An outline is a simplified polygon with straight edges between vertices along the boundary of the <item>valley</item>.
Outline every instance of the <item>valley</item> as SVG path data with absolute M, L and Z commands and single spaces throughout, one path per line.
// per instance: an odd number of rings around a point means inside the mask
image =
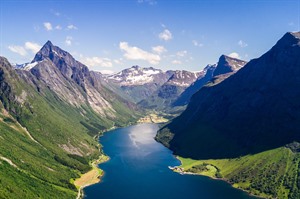
M 120 1 L 112 3 L 108 1 L 69 2 L 37 1 L 34 6 L 31 1 L 0 1 L 0 199 L 28 198 L 59 199 L 81 198 L 134 199 L 162 198 L 217 199 L 222 198 L 245 199 L 263 198 L 300 199 L 300 46 L 299 18 L 300 6 L 294 5 L 295 1 L 274 1 L 273 11 L 268 1 L 246 2 L 241 3 L 234 1 L 209 3 L 193 1 L 169 3 L 157 0 Z

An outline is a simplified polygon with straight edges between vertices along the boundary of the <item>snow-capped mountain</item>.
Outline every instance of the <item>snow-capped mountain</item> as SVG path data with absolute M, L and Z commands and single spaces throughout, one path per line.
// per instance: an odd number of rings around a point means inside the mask
M 119 84 L 122 86 L 126 86 L 143 85 L 149 83 L 155 83 L 159 84 L 163 83 L 168 80 L 168 78 L 173 74 L 170 71 L 164 72 L 162 70 L 153 68 L 153 67 L 144 68 L 139 66 L 132 66 L 131 68 L 125 69 L 120 72 L 119 73 L 107 76 L 107 79 L 114 82 Z
M 183 87 L 187 87 L 195 81 L 198 77 L 200 73 L 201 72 L 193 72 L 182 70 L 175 70 L 174 73 L 167 82 L 170 85 L 174 85 Z

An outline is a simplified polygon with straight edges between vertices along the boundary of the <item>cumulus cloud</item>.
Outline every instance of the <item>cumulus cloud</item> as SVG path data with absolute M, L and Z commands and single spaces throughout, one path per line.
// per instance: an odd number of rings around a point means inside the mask
M 241 40 L 240 41 L 239 39 L 238 44 L 241 48 L 247 47 L 248 45 L 248 44 Z
M 193 40 L 192 42 L 194 46 L 198 47 L 202 47 L 203 45 L 204 44 L 197 42 L 199 41 Z
M 22 46 L 11 45 L 9 46 L 8 47 L 9 50 L 18 54 L 22 56 L 26 56 L 27 54 L 27 53 L 26 49 Z
M 186 56 L 188 52 L 185 50 L 181 51 L 179 51 L 175 54 L 179 57 L 183 57 Z
M 67 30 L 77 30 L 78 29 L 75 25 L 71 24 L 67 26 Z
M 119 47 L 121 50 L 125 52 L 123 56 L 127 59 L 130 60 L 143 60 L 148 62 L 151 64 L 155 65 L 159 64 L 159 63 L 161 59 L 159 55 L 150 53 L 150 52 L 145 51 L 137 47 L 133 46 L 129 46 L 127 42 L 120 42 Z
M 228 55 L 228 56 L 233 58 L 240 59 L 240 55 L 238 53 L 234 52 L 233 52 Z
M 45 22 L 43 23 L 46 30 L 49 31 L 53 30 L 52 24 L 49 22 Z
M 154 46 L 156 47 L 152 47 L 152 51 L 158 54 L 161 54 L 167 51 L 164 46 Z
M 157 1 L 153 0 L 139 0 L 136 2 L 141 3 L 148 3 L 149 5 L 153 5 L 157 4 Z
M 42 46 L 36 43 L 32 42 L 25 42 L 25 47 L 26 49 L 31 51 L 31 52 L 35 54 L 36 53 L 42 48 Z
M 67 36 L 65 42 L 65 43 L 67 46 L 71 46 L 72 44 L 72 42 L 73 38 L 71 36 Z
M 174 60 L 173 59 L 172 64 L 181 64 L 183 63 L 179 60 Z
M 111 67 L 113 66 L 112 63 L 111 59 L 107 58 L 95 57 L 97 56 L 93 57 L 85 57 L 81 55 L 80 57 L 80 61 L 86 65 L 90 67 L 100 66 L 101 67 Z
M 164 29 L 164 31 L 159 34 L 159 38 L 162 40 L 167 41 L 171 40 L 173 38 L 172 34 L 168 29 Z
M 23 46 L 13 45 L 8 46 L 8 48 L 9 50 L 22 56 L 26 56 L 28 54 L 28 50 L 35 54 L 36 53 L 40 50 L 42 46 L 39 45 L 39 44 L 32 42 L 27 41 Z

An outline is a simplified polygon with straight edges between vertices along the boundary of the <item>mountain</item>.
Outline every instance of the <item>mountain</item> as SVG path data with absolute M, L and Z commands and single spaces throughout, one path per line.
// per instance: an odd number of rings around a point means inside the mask
M 140 106 L 145 107 L 151 109 L 162 110 L 166 111 L 166 109 L 171 108 L 172 103 L 176 100 L 185 89 L 196 80 L 201 73 L 195 72 L 191 72 L 183 70 L 176 70 L 172 76 L 156 91 L 150 96 L 146 99 L 142 100 L 139 104 Z
M 196 80 L 195 82 L 194 82 L 182 92 L 178 98 L 174 101 L 172 105 L 175 106 L 182 106 L 187 105 L 190 99 L 194 93 L 195 93 L 213 77 L 213 73 L 216 67 L 216 63 L 215 65 L 208 65 L 200 72 L 199 76 Z
M 89 162 L 99 157 L 101 150 L 99 143 L 93 137 L 101 132 L 114 126 L 123 126 L 135 121 L 137 116 L 136 106 L 115 93 L 103 84 L 102 76 L 89 70 L 86 66 L 77 61 L 67 52 L 53 45 L 49 40 L 36 55 L 31 63 L 22 68 L 16 69 L 4 57 L 0 57 L 0 190 L 0 196 L 6 198 L 58 198 L 75 198 L 77 194 L 77 189 L 73 183 L 74 179 L 91 169 Z
M 225 74 L 238 71 L 238 70 L 244 66 L 247 62 L 239 59 L 234 58 L 224 55 L 222 55 L 219 59 L 218 64 L 214 72 L 214 76 L 222 75 Z
M 299 88 L 300 82 L 300 32 L 295 33 L 287 33 L 266 53 L 259 58 L 252 60 L 237 72 L 218 84 L 207 85 L 194 94 L 187 108 L 179 117 L 175 119 L 161 130 L 157 136 L 158 139 L 173 150 L 175 154 L 186 157 L 191 157 L 197 159 L 238 157 L 243 155 L 256 153 L 283 146 L 294 141 L 300 141 L 300 128 L 299 124 L 300 118 L 300 92 Z
M 124 94 L 125 98 L 130 98 L 134 102 L 138 102 L 150 96 L 161 86 L 173 75 L 174 71 L 168 71 L 164 72 L 161 70 L 153 68 L 154 67 L 145 68 L 138 66 L 132 66 L 131 68 L 125 69 L 120 72 L 116 74 L 110 75 L 106 77 L 107 81 L 111 84 L 113 84 L 119 88 Z
M 208 65 L 201 71 L 200 75 L 195 82 L 190 85 L 178 98 L 173 104 L 173 106 L 183 106 L 188 104 L 193 94 L 194 94 L 207 83 L 211 81 L 210 83 L 215 83 L 218 79 L 218 82 L 222 81 L 237 71 L 246 64 L 246 62 L 242 60 L 237 59 L 224 55 L 222 55 L 219 59 L 218 64 Z
M 124 120 L 118 116 L 122 115 L 134 115 L 130 109 L 134 106 L 111 91 L 102 84 L 102 76 L 95 74 L 95 72 L 89 71 L 88 67 L 77 61 L 67 52 L 53 45 L 49 40 L 36 55 L 31 63 L 32 67 L 30 68 L 24 67 L 41 82 L 45 84 L 63 100 L 71 104 L 72 106 L 77 107 L 85 106 L 90 108 L 98 114 L 109 120 L 114 120 L 118 117 L 120 121 Z

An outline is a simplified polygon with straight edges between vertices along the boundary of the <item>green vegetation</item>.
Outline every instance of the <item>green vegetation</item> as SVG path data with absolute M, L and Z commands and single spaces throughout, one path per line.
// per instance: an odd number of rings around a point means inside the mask
M 300 169 L 299 164 L 300 158 L 300 154 L 291 150 L 291 148 L 295 149 L 295 144 L 287 145 L 287 146 L 252 155 L 249 155 L 232 159 L 226 159 L 194 160 L 186 158 L 178 157 L 182 164 L 179 168 L 183 168 L 185 172 L 190 172 L 215 178 L 223 178 L 235 187 L 242 189 L 252 194 L 266 198 L 295 199 L 300 197 Z
M 88 163 L 100 156 L 101 147 L 95 138 L 98 133 L 115 126 L 123 126 L 136 120 L 135 119 L 130 109 L 124 107 L 118 99 L 112 99 L 113 106 L 117 113 L 114 118 L 103 117 L 98 114 L 88 105 L 84 104 L 76 107 L 64 101 L 49 88 L 44 84 L 40 82 L 28 82 L 30 78 L 21 78 L 2 57 L 0 60 L 0 198 L 57 198 L 61 199 L 68 198 L 75 198 L 78 191 L 74 184 L 75 179 L 93 167 Z

